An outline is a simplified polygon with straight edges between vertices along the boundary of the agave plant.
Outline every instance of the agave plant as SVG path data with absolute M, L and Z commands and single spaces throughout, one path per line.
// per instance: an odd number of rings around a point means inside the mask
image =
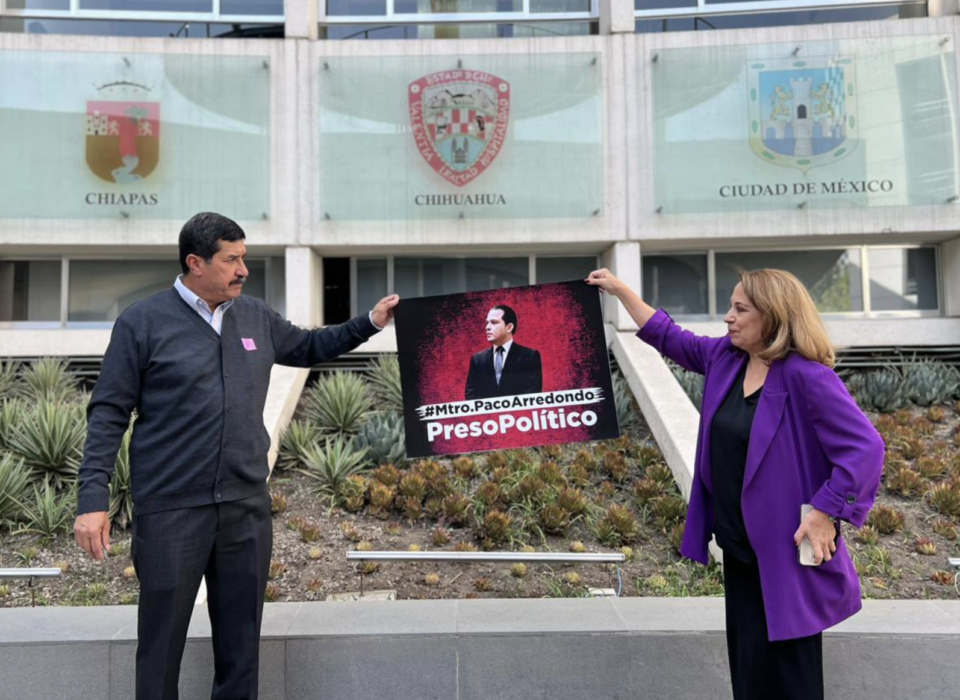
M 17 390 L 20 395 L 32 403 L 39 403 L 50 402 L 61 403 L 76 397 L 78 380 L 67 371 L 67 362 L 48 357 L 40 359 L 22 370 Z
M 668 364 L 674 376 L 698 411 L 700 411 L 703 397 L 704 379 L 704 375 L 689 371 L 670 361 Z
M 6 398 L 0 404 L 0 448 L 8 448 L 11 436 L 15 433 L 23 417 L 27 410 L 25 402 L 19 399 L 13 398 Z
M 57 535 L 69 531 L 73 523 L 76 509 L 76 489 L 72 488 L 65 493 L 59 493 L 50 480 L 44 480 L 42 486 L 33 485 L 33 498 L 21 502 L 23 524 L 19 531 L 39 535 L 46 540 L 54 539 Z
M 12 397 L 12 392 L 14 391 L 20 367 L 19 363 L 15 361 L 0 361 L 0 400 L 8 397 Z
M 9 449 L 23 458 L 37 480 L 49 478 L 57 488 L 76 479 L 86 431 L 86 426 L 82 409 L 75 405 L 66 405 L 47 402 L 40 405 L 33 411 L 27 414 L 9 440 Z
M 24 466 L 22 459 L 18 459 L 12 453 L 2 453 L 0 457 L 0 523 L 6 522 L 11 523 L 19 519 L 22 514 L 22 503 L 30 478 L 30 470 Z
M 394 355 L 382 355 L 370 364 L 368 378 L 373 387 L 374 394 L 377 400 L 377 410 L 390 411 L 400 414 L 403 412 L 403 404 L 400 372 L 398 358 Z
M 280 446 L 275 468 L 279 470 L 294 469 L 302 467 L 305 463 L 305 456 L 308 450 L 316 446 L 321 440 L 323 435 L 319 428 L 313 423 L 308 421 L 293 420 L 283 432 L 280 439 Z
M 341 489 L 348 478 L 364 470 L 365 466 L 365 450 L 355 448 L 350 440 L 339 435 L 333 438 L 327 439 L 322 446 L 314 446 L 308 449 L 305 455 L 305 468 L 302 472 L 317 481 L 316 490 L 318 495 L 331 501 L 332 506 L 342 499 Z
M 960 373 L 956 368 L 939 361 L 931 360 L 920 360 L 905 363 L 903 368 L 904 382 L 904 388 L 907 398 L 917 404 L 923 406 L 948 403 L 960 388 Z
M 116 458 L 114 473 L 110 483 L 110 493 L 109 516 L 111 522 L 122 529 L 126 529 L 133 521 L 134 510 L 129 455 L 129 447 L 132 434 L 132 426 L 124 435 Z
M 613 390 L 618 422 L 621 430 L 627 429 L 636 423 L 639 419 L 638 412 L 634 405 L 633 398 L 626 380 L 618 373 L 613 373 Z
M 307 391 L 303 409 L 305 415 L 324 433 L 335 433 L 343 435 L 352 435 L 358 431 L 372 406 L 372 401 L 366 383 L 357 373 L 338 371 L 321 377 L 316 384 Z
M 399 414 L 391 412 L 376 412 L 361 427 L 353 444 L 359 448 L 366 448 L 366 459 L 374 465 L 398 464 L 406 460 L 405 439 L 403 417 Z
M 847 385 L 850 392 L 862 408 L 877 410 L 882 413 L 892 413 L 903 407 L 907 402 L 908 398 L 902 375 L 891 367 L 880 370 L 853 374 L 847 381 Z

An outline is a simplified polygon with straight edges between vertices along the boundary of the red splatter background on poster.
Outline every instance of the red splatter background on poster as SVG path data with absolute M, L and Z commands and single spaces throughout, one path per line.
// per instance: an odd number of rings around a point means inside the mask
M 396 321 L 399 355 L 403 387 L 408 451 L 411 455 L 460 453 L 602 439 L 618 436 L 608 357 L 598 290 L 580 281 L 503 289 L 400 301 Z M 426 441 L 426 421 L 421 421 L 415 409 L 423 405 L 463 401 L 471 357 L 491 347 L 484 336 L 487 313 L 495 305 L 509 305 L 518 316 L 514 343 L 539 351 L 542 362 L 543 392 L 599 387 L 604 391 L 604 401 L 586 406 L 599 416 L 596 425 L 523 432 L 514 430 L 505 434 Z M 476 416 L 438 419 L 444 424 L 497 418 L 497 413 Z M 508 411 L 513 417 L 531 416 L 533 409 Z

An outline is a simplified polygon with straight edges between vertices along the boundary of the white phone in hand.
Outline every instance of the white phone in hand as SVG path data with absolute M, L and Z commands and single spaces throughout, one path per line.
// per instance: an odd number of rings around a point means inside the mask
M 816 562 L 813 547 L 808 538 L 804 537 L 801 542 L 799 549 L 799 564 L 806 566 L 819 566 Z M 801 504 L 800 521 L 802 523 L 806 517 L 813 509 L 812 504 Z

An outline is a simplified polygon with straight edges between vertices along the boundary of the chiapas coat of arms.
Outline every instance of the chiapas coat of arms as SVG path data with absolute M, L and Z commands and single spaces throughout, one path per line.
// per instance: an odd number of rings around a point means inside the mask
M 87 102 L 86 123 L 86 161 L 91 171 L 105 181 L 118 184 L 126 184 L 139 182 L 146 178 L 157 168 L 159 161 L 160 127 L 160 103 L 146 98 L 150 93 L 150 88 L 127 82 L 110 83 L 99 88 L 97 98 Z

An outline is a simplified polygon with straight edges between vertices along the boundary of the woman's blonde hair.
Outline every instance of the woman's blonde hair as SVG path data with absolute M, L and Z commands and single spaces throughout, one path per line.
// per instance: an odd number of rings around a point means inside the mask
M 822 320 L 809 293 L 802 283 L 791 273 L 776 269 L 760 269 L 751 271 L 739 270 L 740 282 L 744 292 L 762 316 L 761 333 L 768 347 L 758 355 L 763 361 L 770 362 L 785 358 L 792 350 L 806 358 L 830 367 L 835 365 L 835 352 Z

